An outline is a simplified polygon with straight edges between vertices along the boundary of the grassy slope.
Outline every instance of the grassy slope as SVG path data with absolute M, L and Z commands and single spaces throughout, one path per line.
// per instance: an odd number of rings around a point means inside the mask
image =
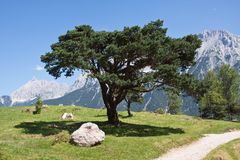
M 240 158 L 240 139 L 236 139 L 238 140 L 234 140 L 226 144 L 222 145 L 210 153 L 204 160 L 239 160 Z
M 34 115 L 21 111 L 27 107 L 17 107 L 15 108 L 0 108 L 0 159 L 11 159 L 26 160 L 30 159 L 45 160 L 70 160 L 81 159 L 88 160 L 99 159 L 97 160 L 118 159 L 124 160 L 131 159 L 152 159 L 157 157 L 171 148 L 190 142 L 198 138 L 205 133 L 214 133 L 223 132 L 231 128 L 240 128 L 240 124 L 222 121 L 200 120 L 202 119 L 187 116 L 159 115 L 152 113 L 143 112 L 139 113 L 134 113 L 134 117 L 126 118 L 127 112 L 120 112 L 120 116 L 123 123 L 120 127 L 113 127 L 106 124 L 106 110 L 91 109 L 75 107 L 51 107 L 44 109 L 40 115 Z M 106 132 L 106 138 L 103 144 L 90 148 L 83 148 L 69 144 L 64 142 L 53 144 L 60 134 L 69 135 L 83 123 L 89 121 L 97 123 L 102 130 Z M 75 116 L 74 121 L 64 121 L 60 119 L 61 114 L 65 112 L 72 112 Z

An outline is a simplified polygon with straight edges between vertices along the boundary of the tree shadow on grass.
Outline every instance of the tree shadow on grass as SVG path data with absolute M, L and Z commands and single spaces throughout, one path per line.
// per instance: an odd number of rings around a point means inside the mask
M 93 116 L 95 117 L 107 117 L 107 115 L 103 114 L 99 114 L 97 115 Z
M 118 116 L 123 119 L 126 118 L 131 118 L 135 115 L 131 116 L 119 114 Z M 96 117 L 107 117 L 107 115 L 105 114 L 100 114 L 98 115 L 94 116 Z
M 135 116 L 133 115 L 134 116 L 123 115 L 119 115 L 120 118 L 124 119 L 129 118 L 133 118 Z
M 106 134 L 107 135 L 111 135 L 119 137 L 141 137 L 156 136 L 160 136 L 172 134 L 181 134 L 185 133 L 181 128 L 161 127 L 152 126 L 148 125 L 133 124 L 129 123 L 123 123 L 123 121 L 119 127 L 114 126 L 110 125 L 106 122 L 96 121 L 91 122 L 94 123 L 98 125 L 100 129 L 102 129 Z M 79 128 L 82 124 L 87 122 L 62 121 L 53 121 L 49 122 L 41 121 L 36 121 L 32 122 L 23 122 L 15 126 L 15 128 L 22 128 L 24 129 L 24 133 L 29 134 L 40 134 L 44 136 L 54 135 L 59 133 L 65 130 L 69 132 L 70 134 Z

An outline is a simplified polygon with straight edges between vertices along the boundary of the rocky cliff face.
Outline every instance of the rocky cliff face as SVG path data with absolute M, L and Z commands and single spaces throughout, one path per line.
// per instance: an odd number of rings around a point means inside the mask
M 197 77 L 197 78 L 202 79 L 209 69 L 210 70 L 217 70 L 221 64 L 228 64 L 233 67 L 239 70 L 240 68 L 240 36 L 236 35 L 233 34 L 226 31 L 217 30 L 209 31 L 211 30 L 207 30 L 200 34 L 199 33 L 199 37 L 202 41 L 203 42 L 201 48 L 198 49 L 198 52 L 196 56 L 196 65 L 192 67 L 189 71 L 189 73 L 191 73 Z

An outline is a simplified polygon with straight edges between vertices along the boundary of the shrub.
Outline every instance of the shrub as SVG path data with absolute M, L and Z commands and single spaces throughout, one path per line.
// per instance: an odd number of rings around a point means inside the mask
M 157 108 L 154 112 L 154 113 L 161 114 L 165 114 L 165 110 L 162 108 Z
M 35 114 L 40 114 L 41 112 L 42 106 L 43 108 L 43 103 L 40 97 L 38 97 L 36 103 L 35 104 L 35 108 L 36 110 L 32 113 Z

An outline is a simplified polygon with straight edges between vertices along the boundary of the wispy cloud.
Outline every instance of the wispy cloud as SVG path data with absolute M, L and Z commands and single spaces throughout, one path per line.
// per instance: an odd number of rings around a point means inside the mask
M 36 65 L 35 70 L 38 71 L 42 71 L 44 68 L 42 66 L 38 65 Z
M 217 8 L 212 8 L 212 11 L 215 12 L 217 11 Z

